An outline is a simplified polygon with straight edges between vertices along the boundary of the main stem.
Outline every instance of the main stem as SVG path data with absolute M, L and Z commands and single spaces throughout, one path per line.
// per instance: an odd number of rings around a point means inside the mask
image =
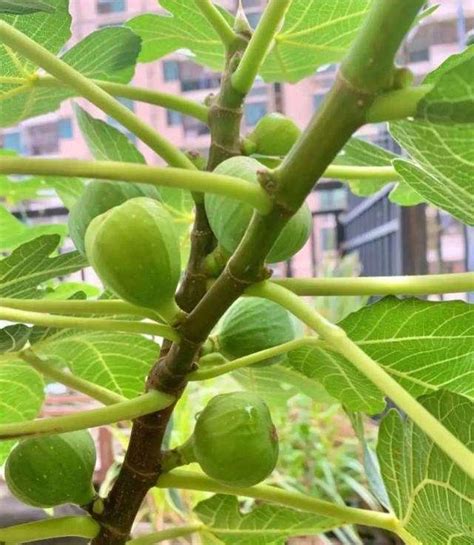
M 161 471 L 161 447 L 166 428 L 174 406 L 164 409 L 134 420 L 129 446 L 119 475 L 105 503 L 105 510 L 98 518 L 101 525 L 101 533 L 92 541 L 93 545 L 123 545 L 127 540 L 135 517 L 147 492 L 155 483 Z M 227 65 L 224 75 L 224 82 L 218 97 L 214 99 L 209 111 L 212 142 L 208 167 L 211 172 L 223 160 L 239 153 L 240 123 L 244 96 L 235 92 L 226 82 L 230 82 L 231 72 L 240 58 L 240 52 L 246 45 L 246 37 L 237 35 L 227 55 Z M 195 220 L 191 238 L 191 252 L 184 279 L 175 299 L 184 311 L 191 312 L 207 293 L 207 276 L 204 271 L 204 258 L 214 249 L 215 241 L 207 219 L 202 194 L 195 193 Z M 186 383 L 186 376 L 196 359 L 201 344 L 183 339 L 175 344 L 165 343 L 162 348 L 159 360 L 151 370 L 147 383 L 147 389 L 166 391 L 178 399 Z

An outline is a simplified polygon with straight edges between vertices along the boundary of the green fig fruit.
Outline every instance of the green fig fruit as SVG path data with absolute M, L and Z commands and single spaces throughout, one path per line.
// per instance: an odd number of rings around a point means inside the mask
M 180 252 L 179 241 L 174 228 L 172 217 L 160 202 L 144 197 L 131 199 L 95 218 L 87 228 L 85 240 L 86 254 L 92 266 L 104 285 L 126 301 L 144 307 L 153 309 L 169 320 L 179 312 L 173 297 L 180 277 Z
M 7 460 L 5 468 L 5 478 L 9 489 L 14 496 L 24 503 L 35 507 L 48 508 L 67 503 L 85 505 L 91 502 L 95 495 L 92 481 L 96 460 L 95 444 L 89 432 L 85 430 L 81 430 L 62 434 L 49 436 L 28 438 L 20 442 L 11 452 Z
M 70 210 L 68 223 L 70 235 L 76 248 L 81 254 L 85 255 L 85 245 L 84 241 L 86 231 L 90 223 L 94 218 L 110 209 L 123 203 L 130 199 L 138 197 L 147 197 L 160 200 L 160 195 L 158 189 L 152 185 L 121 182 L 93 181 L 87 185 L 81 195 Z
M 288 311 L 279 305 L 271 301 L 256 297 L 247 297 L 238 300 L 232 305 L 223 317 L 219 325 L 218 332 L 215 338 L 215 342 L 219 352 L 229 359 L 235 359 L 289 342 L 297 338 L 299 333 L 296 321 Z M 282 360 L 284 356 L 277 356 L 266 360 L 266 364 L 276 363 Z
M 211 228 L 219 243 L 225 252 L 230 253 L 234 252 L 250 222 L 253 212 L 252 206 L 246 204 L 221 195 L 205 194 L 205 206 Z M 308 207 L 305 203 L 285 226 L 267 256 L 267 262 L 274 263 L 287 260 L 300 250 L 308 240 L 312 227 L 312 217 Z M 238 177 L 252 183 L 257 183 L 257 172 L 266 168 L 253 158 L 239 156 L 231 158 L 223 162 L 215 169 L 216 173 Z
M 262 481 L 270 475 L 278 461 L 278 437 L 267 405 L 257 396 L 250 392 L 235 392 L 215 396 L 198 416 L 191 441 L 194 458 L 208 476 L 228 486 L 252 486 Z
M 294 121 L 279 113 L 270 113 L 261 118 L 256 125 L 254 129 L 246 138 L 249 142 L 244 141 L 244 149 L 247 153 L 274 156 L 284 156 L 289 152 L 301 134 L 301 131 Z

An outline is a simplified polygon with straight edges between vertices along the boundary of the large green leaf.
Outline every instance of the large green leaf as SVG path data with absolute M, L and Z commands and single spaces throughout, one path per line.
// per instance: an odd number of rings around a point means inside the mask
M 293 0 L 286 14 L 284 24 L 280 32 L 276 35 L 274 45 L 262 67 L 261 74 L 266 81 L 283 81 L 296 82 L 307 76 L 312 75 L 317 68 L 323 65 L 337 62 L 342 58 L 355 36 L 367 13 L 371 0 L 334 0 L 330 2 L 323 0 Z
M 19 361 L 0 364 L 0 424 L 25 421 L 34 419 L 38 415 L 43 403 L 44 397 L 44 385 L 42 377 L 33 369 Z M 15 443 L 11 441 L 0 441 L 0 466 L 2 465 Z
M 128 138 L 116 128 L 99 119 L 95 118 L 77 105 L 74 105 L 74 111 L 76 115 L 81 132 L 91 153 L 95 159 L 100 160 L 120 161 L 145 164 L 145 160 L 143 156 Z
M 0 0 L 0 13 L 6 14 L 21 15 L 39 12 L 51 13 L 55 11 L 57 2 L 54 0 Z
M 9 251 L 21 245 L 42 235 L 55 234 L 62 236 L 66 236 L 67 230 L 66 225 L 60 224 L 52 224 L 28 226 L 15 217 L 4 207 L 0 205 L 0 251 Z
M 394 512 L 401 521 L 406 533 L 405 542 L 422 545 L 472 545 L 474 539 L 472 514 L 474 505 L 472 500 L 474 491 L 474 482 L 410 420 L 404 419 L 393 409 L 387 415 L 381 423 L 377 451 L 383 476 Z M 464 444 L 469 447 L 474 447 L 474 404 L 467 399 L 451 392 L 441 391 L 422 397 L 419 401 L 452 433 Z M 414 540 L 409 540 L 409 536 L 413 536 Z
M 57 91 L 53 89 L 38 90 L 34 83 L 34 77 L 38 68 L 34 63 L 14 51 L 5 45 L 0 45 L 0 74 L 2 78 L 0 85 L 0 126 L 7 126 L 16 124 L 20 120 L 29 117 L 31 112 L 36 115 L 50 111 L 45 105 L 49 103 L 58 104 L 54 99 Z M 0 15 L 0 19 L 7 22 L 47 49 L 52 53 L 57 54 L 71 36 L 70 26 L 71 18 L 68 12 L 68 0 L 51 0 L 50 5 L 56 9 L 51 13 L 38 12 L 20 16 L 14 15 Z
M 370 0 L 335 0 L 329 3 L 323 0 L 293 0 L 286 14 L 283 26 L 275 38 L 273 46 L 262 66 L 261 75 L 267 81 L 284 81 L 295 82 L 312 73 L 320 66 L 339 61 L 345 53 L 362 22 L 370 4 Z M 127 23 L 142 38 L 143 44 L 139 60 L 143 62 L 151 62 L 177 50 L 188 53 L 192 60 L 216 70 L 221 70 L 224 63 L 224 49 L 217 34 L 193 2 L 185 2 L 177 0 L 160 0 L 159 4 L 170 13 L 166 15 L 149 14 L 138 16 Z M 227 12 L 222 11 L 225 18 L 232 24 L 232 18 Z
M 130 29 L 123 27 L 107 27 L 94 32 L 73 47 L 62 56 L 63 60 L 80 72 L 91 78 L 121 83 L 127 83 L 133 78 L 136 60 L 140 49 L 140 39 Z M 13 125 L 24 119 L 56 110 L 62 101 L 75 95 L 74 91 L 60 85 L 50 86 L 41 86 L 35 78 L 38 67 L 20 57 L 21 69 L 14 63 L 12 67 L 2 66 L 2 51 L 0 49 L 1 78 L 12 78 L 11 83 L 0 84 L 0 127 Z M 16 18 L 21 21 L 40 16 L 41 22 L 35 21 L 38 28 L 46 28 L 49 34 L 55 36 L 54 48 L 51 52 L 57 52 L 69 38 L 69 20 L 64 11 L 49 15 L 39 14 Z M 45 46 L 45 36 L 36 34 L 31 27 L 22 30 L 36 41 Z M 57 19 L 61 13 L 62 19 Z M 66 19 L 68 23 L 67 28 L 65 24 Z
M 68 275 L 73 273 L 87 266 L 86 260 L 77 252 L 70 252 L 53 257 L 49 257 L 56 250 L 60 240 L 59 235 L 45 235 L 28 242 L 19 247 L 9 256 L 0 261 L 0 297 L 32 298 L 41 294 L 36 288 L 42 283 L 50 279 Z
M 139 58 L 140 62 L 151 62 L 177 50 L 186 50 L 190 52 L 194 61 L 216 70 L 222 70 L 224 63 L 224 48 L 218 35 L 194 2 L 178 0 L 160 0 L 158 4 L 169 13 L 163 15 L 153 14 L 142 15 L 130 20 L 127 24 L 142 40 L 142 46 Z M 232 25 L 232 18 L 226 11 L 220 11 Z
M 424 82 L 434 84 L 434 88 L 419 103 L 415 120 L 400 121 L 391 124 L 391 132 L 396 139 L 411 155 L 415 162 L 398 159 L 394 163 L 395 168 L 406 184 L 427 201 L 448 212 L 458 219 L 470 225 L 474 225 L 474 193 L 472 189 L 472 173 L 474 169 L 474 151 L 472 145 L 474 138 L 474 47 L 470 46 L 463 53 L 451 57 L 427 77 Z
M 11 352 L 16 352 L 22 349 L 28 340 L 30 333 L 30 328 L 23 324 L 16 324 L 7 326 L 0 330 L 0 354 L 3 354 Z
M 413 395 L 418 396 L 442 388 L 468 396 L 474 396 L 474 307 L 461 301 L 431 302 L 411 298 L 403 300 L 391 296 L 350 315 L 339 323 L 353 341 L 383 367 Z M 316 381 L 320 381 L 332 396 L 342 401 L 350 410 L 375 413 L 383 409 L 384 401 L 382 393 L 347 360 L 337 353 L 320 347 L 310 346 L 289 353 L 289 362 L 295 370 Z
M 436 123 L 474 123 L 474 46 L 470 46 L 462 53 L 450 57 L 438 68 L 427 76 L 424 83 L 434 83 L 434 88 L 419 102 L 416 117 Z
M 378 167 L 392 166 L 392 161 L 398 158 L 398 156 L 378 146 L 360 139 L 352 137 L 335 160 L 336 164 L 357 166 Z M 402 206 L 410 206 L 418 204 L 425 200 L 403 181 L 398 181 L 389 194 L 389 200 Z M 389 183 L 383 179 L 372 179 L 370 180 L 351 180 L 347 182 L 352 192 L 359 196 L 368 196 L 373 194 Z
M 301 393 L 306 395 L 318 402 L 329 402 L 334 401 L 319 384 L 309 383 L 306 377 L 295 371 L 291 366 L 287 366 L 280 364 L 273 364 L 265 367 L 251 366 L 233 372 L 231 376 L 246 390 L 254 392 L 267 402 L 270 406 L 280 409 L 286 407 L 288 400 Z
M 147 374 L 159 355 L 159 345 L 139 335 L 109 332 L 90 332 L 71 330 L 62 330 L 54 333 L 35 345 L 35 350 L 46 357 L 57 358 L 71 369 L 74 374 L 126 397 L 133 398 L 143 392 Z
M 246 514 L 240 513 L 238 501 L 236 497 L 219 494 L 201 502 L 195 507 L 195 512 L 206 526 L 207 531 L 219 539 L 220 543 L 231 545 L 284 545 L 290 537 L 295 536 L 318 535 L 342 524 L 337 520 L 284 507 L 272 505 L 260 505 Z
M 23 180 L 13 180 L 6 176 L 0 176 L 0 196 L 8 202 L 14 204 L 22 200 L 32 200 L 40 198 L 45 189 L 48 189 L 45 180 L 41 178 L 30 178 Z

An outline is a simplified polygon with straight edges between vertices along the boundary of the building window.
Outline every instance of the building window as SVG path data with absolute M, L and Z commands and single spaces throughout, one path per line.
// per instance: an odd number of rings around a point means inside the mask
M 346 200 L 347 194 L 345 188 L 340 188 L 338 189 L 326 190 L 322 190 L 317 192 L 319 196 L 319 206 L 320 210 L 338 210 L 346 208 Z
M 58 132 L 59 138 L 65 139 L 69 139 L 73 138 L 73 128 L 72 123 L 70 118 L 64 118 L 59 120 L 58 125 Z
M 27 152 L 32 155 L 45 155 L 58 153 L 59 149 L 59 145 L 58 122 L 52 122 L 44 124 L 28 127 L 25 135 Z
M 121 12 L 125 11 L 126 7 L 125 0 L 97 0 L 97 12 L 100 14 L 105 14 Z
M 243 0 L 242 3 L 243 7 L 246 8 L 260 7 L 261 3 L 261 0 Z
M 215 89 L 219 87 L 221 81 L 220 76 L 216 75 L 204 75 L 197 79 L 187 79 L 181 81 L 181 92 L 187 92 L 197 90 Z
M 205 135 L 210 134 L 210 130 L 207 125 L 193 118 L 187 116 L 183 116 L 182 119 L 184 131 L 187 136 L 201 136 Z
M 247 126 L 254 126 L 267 112 L 267 102 L 255 102 L 254 103 L 250 103 L 245 106 L 245 121 Z
M 313 107 L 314 111 L 317 111 L 320 107 L 324 100 L 325 96 L 325 94 L 318 93 L 318 94 L 313 95 Z
M 409 59 L 409 62 L 415 63 L 429 61 L 430 57 L 430 53 L 428 48 L 424 48 L 418 50 L 410 51 L 408 55 Z
M 321 242 L 321 246 L 324 251 L 330 251 L 336 249 L 336 234 L 335 229 L 331 228 L 321 228 L 320 232 Z
M 178 126 L 182 124 L 182 115 L 178 112 L 171 110 L 167 110 L 167 122 L 168 126 Z
M 165 81 L 175 81 L 180 79 L 180 74 L 179 63 L 176 61 L 163 61 L 163 73 Z
M 12 132 L 3 134 L 3 143 L 2 147 L 6 149 L 13 150 L 19 153 L 23 152 L 22 151 L 22 143 L 21 136 L 20 132 Z

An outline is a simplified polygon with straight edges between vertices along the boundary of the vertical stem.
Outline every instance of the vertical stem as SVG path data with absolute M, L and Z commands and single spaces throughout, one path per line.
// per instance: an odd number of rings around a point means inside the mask
M 274 38 L 279 29 L 281 23 L 292 0 L 270 0 L 261 18 L 238 67 L 232 76 L 232 86 L 238 91 L 243 94 L 247 94 L 250 90 L 254 82 L 263 61 L 272 44 Z
M 231 47 L 236 37 L 234 32 L 216 6 L 212 2 L 211 0 L 195 0 L 196 5 L 201 11 L 219 36 L 222 42 L 225 46 L 227 48 Z

